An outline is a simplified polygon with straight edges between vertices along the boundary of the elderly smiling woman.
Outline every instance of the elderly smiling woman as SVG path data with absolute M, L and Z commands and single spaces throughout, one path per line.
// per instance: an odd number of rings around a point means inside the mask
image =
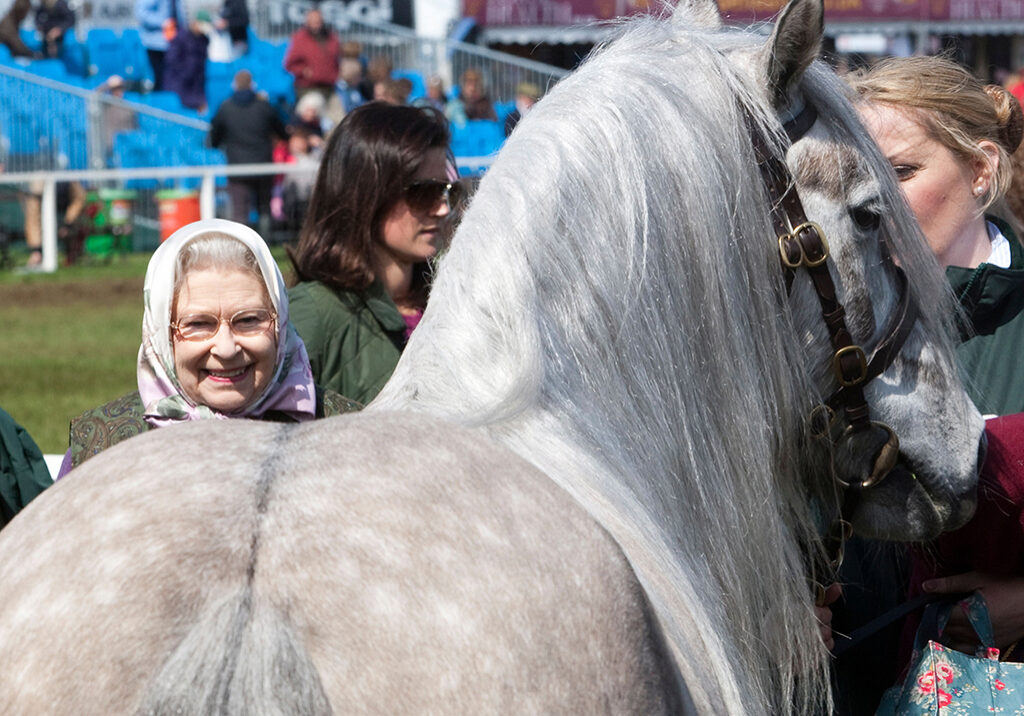
M 155 251 L 147 270 L 144 288 L 143 338 L 138 359 L 138 390 L 85 413 L 71 421 L 70 444 L 58 477 L 109 446 L 149 429 L 197 419 L 251 418 L 280 421 L 300 421 L 341 413 L 359 407 L 336 393 L 315 387 L 305 347 L 288 320 L 288 299 L 283 278 L 262 237 L 244 225 L 220 219 L 193 223 L 177 231 Z

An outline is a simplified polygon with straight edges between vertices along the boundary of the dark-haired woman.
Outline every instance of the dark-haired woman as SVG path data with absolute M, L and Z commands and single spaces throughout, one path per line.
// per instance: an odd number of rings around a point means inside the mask
M 434 110 L 372 102 L 355 109 L 335 128 L 325 149 L 298 245 L 288 250 L 299 283 L 289 290 L 292 320 L 307 347 L 316 382 L 365 404 L 375 397 L 394 370 L 402 349 L 422 315 L 427 300 L 430 264 L 448 234 L 452 208 L 460 190 L 448 148 L 450 136 L 445 118 Z

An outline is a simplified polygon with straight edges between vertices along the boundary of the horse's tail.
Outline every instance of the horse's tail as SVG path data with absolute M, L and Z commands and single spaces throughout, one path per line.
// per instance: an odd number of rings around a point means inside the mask
M 332 710 L 316 669 L 298 634 L 276 609 L 255 597 L 249 589 L 209 607 L 171 654 L 149 686 L 136 716 L 160 716 L 166 714 L 182 714 L 230 716 L 246 714 L 273 716 L 309 715 L 328 716 Z

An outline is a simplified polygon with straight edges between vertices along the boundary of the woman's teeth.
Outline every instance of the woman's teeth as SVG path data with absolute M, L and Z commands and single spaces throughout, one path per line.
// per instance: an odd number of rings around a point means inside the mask
M 245 368 L 241 368 L 231 371 L 208 371 L 211 376 L 221 378 L 230 378 L 237 377 L 241 375 L 245 372 Z

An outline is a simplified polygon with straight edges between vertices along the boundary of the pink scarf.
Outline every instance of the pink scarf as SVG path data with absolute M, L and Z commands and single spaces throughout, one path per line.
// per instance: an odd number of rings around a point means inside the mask
M 257 418 L 269 411 L 281 412 L 297 420 L 314 419 L 316 401 L 310 363 L 303 343 L 289 322 L 288 298 L 284 280 L 266 244 L 258 234 L 247 226 L 229 221 L 216 219 L 196 222 L 177 230 L 154 253 L 148 266 L 144 286 L 143 340 L 139 351 L 137 372 L 139 392 L 145 409 L 145 420 L 155 428 L 196 419 Z M 222 414 L 204 405 L 197 405 L 182 392 L 174 367 L 174 356 L 170 336 L 171 311 L 178 253 L 192 240 L 212 232 L 229 235 L 245 244 L 256 258 L 277 316 L 277 352 L 274 376 L 264 393 L 240 413 Z

